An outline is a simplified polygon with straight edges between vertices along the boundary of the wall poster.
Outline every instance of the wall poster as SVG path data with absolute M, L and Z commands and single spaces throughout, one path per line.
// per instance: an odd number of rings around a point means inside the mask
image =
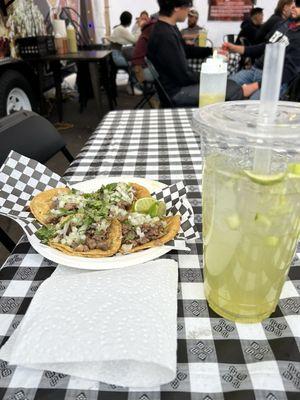
M 208 20 L 215 21 L 242 21 L 252 8 L 255 1 L 251 0 L 209 0 L 209 11 Z

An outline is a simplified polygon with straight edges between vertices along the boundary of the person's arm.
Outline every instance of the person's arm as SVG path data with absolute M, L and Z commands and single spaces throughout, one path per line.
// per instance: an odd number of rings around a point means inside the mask
M 187 58 L 202 59 L 204 59 L 210 56 L 212 56 L 213 52 L 213 49 L 209 47 L 203 47 L 195 46 L 184 43 L 184 47 L 185 53 Z
M 261 43 L 261 44 L 250 46 L 245 47 L 244 55 L 247 57 L 254 58 L 254 59 L 257 58 L 261 57 L 264 53 L 265 51 L 266 43 Z
M 248 46 L 235 45 L 227 42 L 223 44 L 224 49 L 231 51 L 230 52 L 240 53 L 238 54 L 245 55 L 246 57 L 257 58 L 258 58 L 263 55 L 264 51 L 265 51 L 266 43 L 258 44 L 260 45 Z
M 138 38 L 139 34 L 138 32 L 135 36 L 127 29 L 125 27 L 122 31 L 122 37 L 127 41 L 132 44 L 135 44 L 137 42 Z M 137 35 L 137 34 L 138 34 L 138 37 Z

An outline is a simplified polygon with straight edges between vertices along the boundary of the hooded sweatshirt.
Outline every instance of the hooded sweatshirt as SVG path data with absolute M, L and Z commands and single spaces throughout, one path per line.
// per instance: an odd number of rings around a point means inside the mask
M 152 31 L 155 23 L 156 23 L 156 19 L 151 19 L 148 23 L 144 25 L 141 31 L 141 34 L 135 46 L 132 58 L 132 64 L 135 66 L 140 66 L 145 67 L 145 57 L 147 54 L 147 50 L 149 38 Z
M 147 56 L 153 64 L 157 71 L 161 82 L 169 96 L 172 97 L 183 87 L 191 85 L 198 84 L 200 79 L 200 74 L 190 69 L 188 65 L 187 58 L 193 58 L 197 59 L 202 58 L 206 58 L 212 55 L 212 48 L 204 47 L 199 47 L 185 44 L 178 27 L 159 20 L 155 25 L 150 36 L 148 47 Z
M 257 44 L 266 42 L 267 38 L 270 34 L 270 33 L 274 31 L 275 28 L 285 22 L 286 20 L 279 15 L 277 14 L 273 14 L 259 29 L 257 32 L 256 36 L 255 41 Z
M 286 51 L 283 71 L 282 82 L 287 84 L 293 80 L 296 75 L 300 73 L 300 26 L 294 22 L 289 21 L 282 24 L 270 35 L 268 39 L 268 43 L 275 43 L 280 42 L 286 44 Z M 265 43 L 254 46 L 245 47 L 245 51 L 244 55 L 247 57 L 256 58 L 254 66 L 259 69 L 263 69 L 264 63 L 264 55 L 265 51 L 266 43 Z
M 243 38 L 247 39 L 248 43 L 247 45 L 252 45 L 256 44 L 256 36 L 259 30 L 259 26 L 255 25 L 251 19 L 252 18 L 247 18 L 246 20 L 242 22 L 241 26 L 241 30 L 238 36 L 237 40 L 237 44 L 240 44 L 240 38 Z

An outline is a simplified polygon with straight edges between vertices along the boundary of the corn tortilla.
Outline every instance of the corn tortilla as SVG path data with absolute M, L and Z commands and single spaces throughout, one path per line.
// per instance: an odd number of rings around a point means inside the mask
M 49 212 L 51 208 L 52 202 L 54 197 L 58 196 L 60 194 L 66 194 L 71 192 L 70 188 L 65 187 L 61 188 L 54 188 L 40 193 L 34 197 L 31 201 L 29 205 L 31 211 L 34 216 L 41 224 L 45 225 L 47 222 Z
M 69 246 L 58 243 L 51 241 L 49 243 L 50 247 L 54 248 L 68 255 L 83 257 L 94 258 L 99 258 L 108 257 L 112 256 L 118 252 L 120 248 L 122 239 L 122 228 L 121 224 L 118 220 L 114 219 L 111 224 L 109 228 L 109 233 L 108 237 L 109 249 L 105 251 L 98 249 L 91 250 L 84 252 L 78 252 L 73 249 Z
M 127 252 L 122 251 L 122 249 L 120 249 L 121 254 L 125 254 L 134 253 L 142 250 L 159 246 L 161 246 L 166 243 L 173 239 L 178 234 L 180 227 L 181 222 L 179 214 L 174 216 L 170 217 L 163 218 L 167 223 L 167 228 L 166 226 L 167 233 L 159 239 L 153 240 L 149 242 L 142 245 L 137 246 L 133 248 Z

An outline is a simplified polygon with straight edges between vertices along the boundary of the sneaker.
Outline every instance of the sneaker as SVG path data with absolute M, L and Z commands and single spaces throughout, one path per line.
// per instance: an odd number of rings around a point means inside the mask
M 127 85 L 127 89 L 126 87 L 127 92 L 129 95 L 133 95 L 138 96 L 143 95 L 143 94 L 142 90 L 138 89 L 135 85 L 133 88 L 133 92 L 132 93 L 132 89 L 130 85 Z
M 139 96 L 143 95 L 143 91 L 141 90 L 136 87 L 134 87 L 134 94 L 135 96 Z

